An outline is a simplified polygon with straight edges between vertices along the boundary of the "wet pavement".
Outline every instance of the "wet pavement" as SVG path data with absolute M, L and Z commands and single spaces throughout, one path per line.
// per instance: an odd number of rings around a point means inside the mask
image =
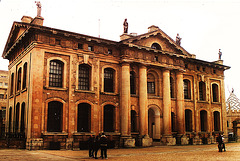
M 215 160 L 224 161 L 231 161 L 240 160 L 240 143 L 226 143 L 226 152 L 218 152 L 217 144 L 207 145 L 198 145 L 176 146 L 159 146 L 144 148 L 119 149 L 108 149 L 108 160 L 121 161 L 156 161 L 165 160 L 169 161 L 174 160 L 181 161 L 186 160 L 191 161 L 195 160 L 202 161 L 206 160 L 211 161 Z M 44 161 L 42 160 L 51 161 L 60 161 L 64 160 L 71 161 L 76 161 L 78 160 L 83 161 L 102 160 L 101 158 L 95 159 L 88 157 L 88 151 L 86 150 L 75 151 L 69 150 L 37 150 L 33 151 L 14 149 L 0 149 L 0 161 L 17 161 L 15 160 L 23 161 Z M 100 155 L 100 151 L 99 149 L 98 155 Z

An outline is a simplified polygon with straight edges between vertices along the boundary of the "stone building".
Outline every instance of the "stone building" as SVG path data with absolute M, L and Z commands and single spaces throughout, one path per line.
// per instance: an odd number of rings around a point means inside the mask
M 240 101 L 237 97 L 234 92 L 234 90 L 233 89 L 229 96 L 226 102 L 227 118 L 227 126 L 229 138 L 229 141 L 238 141 L 236 140 L 240 139 Z
M 8 80 L 8 71 L 6 71 L 0 70 L 0 138 L 2 138 L 5 134 L 5 129 L 6 115 L 7 99 Z
M 165 33 L 156 26 L 149 26 L 148 32 L 140 35 L 124 33 L 118 42 L 43 26 L 43 17 L 32 18 L 24 15 L 21 22 L 14 22 L 2 56 L 9 61 L 9 85 L 7 115 L 8 125 L 5 132 L 13 132 L 24 133 L 26 137 L 26 149 L 83 149 L 90 135 L 97 135 L 103 132 L 107 135 L 110 141 L 110 147 L 120 147 L 151 146 L 153 142 L 158 142 L 164 145 L 187 144 L 209 144 L 215 142 L 214 137 L 218 131 L 227 135 L 225 94 L 224 89 L 224 71 L 230 67 L 222 65 L 222 60 L 211 62 L 196 59 L 194 55 L 189 53 Z

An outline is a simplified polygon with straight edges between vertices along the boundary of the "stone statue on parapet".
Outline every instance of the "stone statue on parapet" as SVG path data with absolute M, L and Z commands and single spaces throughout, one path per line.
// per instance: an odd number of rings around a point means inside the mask
M 37 8 L 37 17 L 41 17 L 41 6 L 42 8 L 40 1 L 35 1 Z
M 220 48 L 219 50 L 219 54 L 218 52 L 219 58 L 220 61 L 221 59 L 222 53 Z
M 127 17 L 124 21 L 123 25 L 124 29 L 124 33 L 128 33 L 128 26 Z
M 176 40 L 176 44 L 179 45 L 181 44 L 181 39 L 183 38 L 180 38 L 179 33 L 177 33 Z

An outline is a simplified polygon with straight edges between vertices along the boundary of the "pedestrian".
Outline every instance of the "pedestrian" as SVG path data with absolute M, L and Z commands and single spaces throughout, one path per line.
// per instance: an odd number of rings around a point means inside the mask
M 90 135 L 89 139 L 88 139 L 89 153 L 89 157 L 93 157 L 94 147 L 93 148 L 94 140 L 94 136 Z
M 102 160 L 103 158 L 108 159 L 107 156 L 107 146 L 108 140 L 105 134 L 103 133 L 100 139 L 100 143 L 101 153 Z
M 223 151 L 226 151 L 225 146 L 224 140 L 225 140 L 222 134 L 221 138 L 222 136 L 222 146 L 223 144 L 222 148 L 225 150 Z
M 97 154 L 100 147 L 99 139 L 99 135 L 98 135 L 94 138 L 93 147 L 94 152 L 93 152 L 95 155 L 94 154 L 93 158 L 98 159 Z
M 222 152 L 223 147 L 221 146 L 223 146 L 223 142 L 221 134 L 219 134 L 216 141 L 218 142 L 218 146 L 219 152 Z

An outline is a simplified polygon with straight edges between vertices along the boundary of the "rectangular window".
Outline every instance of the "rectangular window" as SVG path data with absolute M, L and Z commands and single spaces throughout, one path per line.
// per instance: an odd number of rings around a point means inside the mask
M 90 51 L 94 51 L 94 47 L 92 46 L 88 46 L 88 50 Z
M 52 87 L 62 87 L 62 79 L 63 65 L 60 61 L 54 60 L 55 61 L 51 61 L 50 64 L 49 82 L 49 86 Z
M 79 78 L 78 82 L 79 82 L 78 86 L 79 90 L 89 90 L 89 69 L 88 67 L 84 65 L 80 65 L 79 68 Z
M 83 44 L 79 43 L 78 44 L 78 49 L 83 49 Z
M 3 86 L 3 82 L 0 82 L 0 86 Z
M 0 99 L 4 99 L 4 94 L 0 94 Z
M 8 83 L 5 83 L 4 86 L 7 87 L 8 87 Z
M 114 73 L 113 70 L 109 69 L 105 69 L 104 72 L 104 91 L 107 92 L 114 92 L 113 84 L 114 80 L 113 75 L 114 77 Z
M 110 49 L 108 49 L 108 54 L 111 55 L 112 55 L 112 50 Z
M 155 82 L 147 82 L 147 90 L 149 94 L 155 94 Z
M 56 39 L 55 42 L 56 45 L 61 45 L 61 40 L 60 39 Z

